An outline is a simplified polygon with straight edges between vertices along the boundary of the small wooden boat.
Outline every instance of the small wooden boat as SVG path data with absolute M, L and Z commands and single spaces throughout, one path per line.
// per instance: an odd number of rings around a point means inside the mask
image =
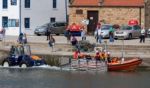
M 121 60 L 115 63 L 108 63 L 108 71 L 128 71 L 135 70 L 137 67 L 138 66 L 142 63 L 142 59 L 138 58 L 132 58 L 127 60 L 126 60 L 122 62 L 121 61 Z

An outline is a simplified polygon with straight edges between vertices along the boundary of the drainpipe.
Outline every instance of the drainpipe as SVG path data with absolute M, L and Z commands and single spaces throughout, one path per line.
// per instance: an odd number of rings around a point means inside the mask
M 68 13 L 67 9 L 68 3 L 67 5 L 67 0 L 65 0 L 65 8 L 66 14 L 65 12 L 66 17 L 66 21 L 68 24 L 68 22 L 67 11 Z
M 148 0 L 144 0 L 144 27 L 147 28 L 147 23 L 146 25 L 147 18 L 146 7 L 146 3 L 147 5 Z
M 141 27 L 141 7 L 139 7 L 139 21 Z
M 21 0 L 20 0 L 19 7 L 19 35 L 22 31 L 21 30 Z

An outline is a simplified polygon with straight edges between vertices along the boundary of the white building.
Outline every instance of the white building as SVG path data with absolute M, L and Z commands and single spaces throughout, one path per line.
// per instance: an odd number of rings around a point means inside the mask
M 34 30 L 36 27 L 52 21 L 66 21 L 66 9 L 68 8 L 68 4 L 66 6 L 66 2 L 68 3 L 68 0 L 0 0 L 0 28 L 3 27 L 6 29 L 6 35 L 17 35 L 21 32 L 24 32 L 29 35 L 33 35 L 34 34 Z M 21 24 L 21 26 L 18 25 Z

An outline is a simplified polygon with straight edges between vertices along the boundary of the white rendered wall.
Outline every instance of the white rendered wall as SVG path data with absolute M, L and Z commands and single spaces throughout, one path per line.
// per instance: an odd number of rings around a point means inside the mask
M 7 16 L 9 20 L 10 19 L 19 19 L 19 2 L 18 1 L 20 0 L 17 1 L 17 5 L 12 5 L 10 4 L 10 0 L 8 0 L 8 8 L 7 9 L 3 9 L 2 7 L 3 3 L 2 5 L 2 0 L 0 0 L 0 27 L 2 27 L 2 18 L 3 16 Z M 6 35 L 18 35 L 19 33 L 19 27 L 9 27 L 4 29 L 6 29 Z
M 22 26 L 23 32 L 24 30 L 27 34 L 32 35 L 34 34 L 34 31 L 37 26 L 40 26 L 46 23 L 50 22 L 50 18 L 53 17 L 57 18 L 56 19 L 56 21 L 66 21 L 65 3 L 65 0 L 57 0 L 57 8 L 55 9 L 52 8 L 53 4 L 53 2 L 52 2 L 53 0 L 31 0 L 31 4 L 30 6 L 32 7 L 28 8 L 24 8 L 24 2 L 22 2 Z M 24 18 L 27 18 L 25 17 L 30 17 L 30 27 L 29 29 L 25 29 L 24 24 Z
M 25 8 L 24 5 L 25 7 L 24 2 L 24 0 L 21 0 L 22 1 L 21 4 L 21 30 L 27 34 L 30 35 L 34 35 L 34 31 L 37 26 L 40 26 L 46 23 L 50 22 L 50 18 L 52 17 L 56 18 L 56 21 L 66 21 L 66 15 L 65 0 L 57 0 L 57 8 L 55 9 L 53 9 L 53 0 L 29 0 L 31 1 L 30 4 L 30 8 Z M 17 6 L 13 5 L 14 6 L 10 5 L 10 0 L 8 0 L 8 8 L 6 9 L 2 9 L 2 0 L 0 0 L 0 27 L 2 27 L 2 16 L 8 16 L 9 19 L 19 19 L 19 2 L 20 0 L 17 0 Z M 9 35 L 18 35 L 19 33 L 19 27 L 8 27 L 6 30 L 6 34 Z M 29 29 L 25 29 L 24 24 L 24 18 L 30 18 L 30 27 Z

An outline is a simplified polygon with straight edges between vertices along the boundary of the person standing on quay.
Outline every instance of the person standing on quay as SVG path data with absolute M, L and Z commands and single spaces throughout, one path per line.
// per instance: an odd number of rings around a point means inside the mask
M 53 49 L 55 44 L 55 40 L 53 36 L 51 35 L 50 34 L 49 45 L 52 49 L 52 53 L 54 50 Z
M 98 38 L 98 42 L 101 43 L 102 43 L 102 33 L 101 26 L 98 26 L 97 30 Z
M 141 44 L 142 42 L 145 43 L 145 31 L 144 26 L 141 30 L 140 41 Z
M 46 30 L 47 41 L 50 40 L 50 36 L 51 32 L 48 26 Z
M 86 31 L 84 26 L 82 26 L 81 29 L 81 35 L 82 41 L 85 40 L 86 40 Z
M 110 27 L 109 32 L 109 40 L 110 42 L 114 42 L 114 28 L 112 27 Z

